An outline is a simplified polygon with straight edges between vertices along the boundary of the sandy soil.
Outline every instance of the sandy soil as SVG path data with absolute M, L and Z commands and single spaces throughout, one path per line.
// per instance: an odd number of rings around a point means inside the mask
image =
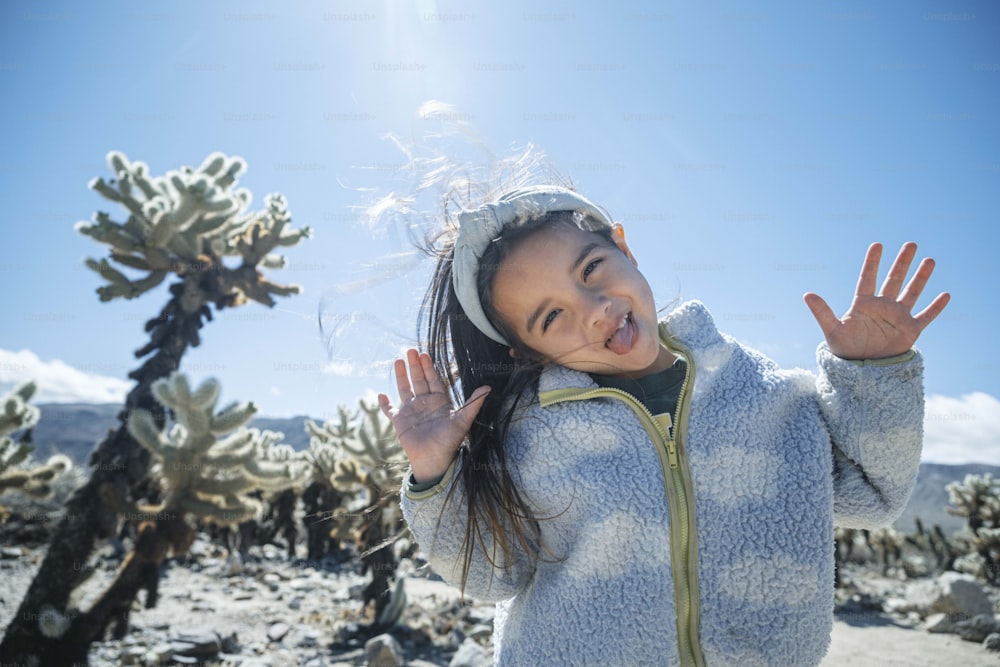
M 92 666 L 119 665 L 126 651 L 138 655 L 186 631 L 213 631 L 223 636 L 235 633 L 239 646 L 229 657 L 201 664 L 251 667 L 305 665 L 312 667 L 365 665 L 360 646 L 335 643 L 346 625 L 361 620 L 359 605 L 351 596 L 366 580 L 350 570 L 289 563 L 277 549 L 269 550 L 234 576 L 226 576 L 227 562 L 203 542 L 204 556 L 192 565 L 171 564 L 161 584 L 161 603 L 154 609 L 133 611 L 133 630 L 124 641 L 95 644 L 91 653 Z M 933 635 L 905 620 L 873 612 L 837 615 L 830 649 L 822 667 L 904 667 L 1000 665 L 1000 657 L 954 635 Z M 446 584 L 417 575 L 407 579 L 408 608 L 400 625 L 431 632 L 440 630 L 441 619 L 456 611 L 457 591 Z M 5 627 L 15 611 L 41 557 L 40 548 L 16 558 L 0 559 L 0 628 Z M 446 665 L 463 636 L 449 637 L 447 632 L 430 643 L 418 637 L 402 646 L 414 665 Z M 464 634 L 474 634 L 478 623 L 481 646 L 491 652 L 490 638 L 480 628 L 489 623 L 492 607 L 483 604 L 462 611 Z M 111 560 L 89 582 L 92 595 L 101 589 L 114 572 Z M 276 623 L 287 623 L 290 629 L 279 641 L 270 640 L 267 633 Z
M 880 614 L 865 619 L 835 620 L 830 649 L 821 667 L 976 667 L 990 665 L 995 667 L 1000 664 L 1000 655 L 988 652 L 978 644 L 965 641 L 955 635 L 932 634 L 920 629 L 911 627 Z

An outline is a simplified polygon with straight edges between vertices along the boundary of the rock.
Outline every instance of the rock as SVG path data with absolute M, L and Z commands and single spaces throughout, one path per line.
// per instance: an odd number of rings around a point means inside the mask
M 955 624 L 955 633 L 959 635 L 962 639 L 979 643 L 983 642 L 988 635 L 995 633 L 1000 633 L 1000 622 L 991 614 L 981 614 L 967 620 L 960 621 Z
M 225 637 L 221 637 L 221 648 L 222 652 L 231 654 L 240 652 L 240 645 L 238 640 L 238 636 L 236 632 L 232 632 Z
M 319 646 L 321 635 L 320 631 L 307 627 L 302 631 L 300 641 L 295 645 L 299 648 L 314 648 Z
M 270 626 L 267 632 L 267 635 L 270 641 L 277 642 L 284 638 L 291 629 L 287 623 L 281 622 L 276 622 Z
M 468 607 L 466 617 L 472 624 L 489 624 L 492 626 L 495 614 L 495 607 L 479 606 Z
M 992 604 L 980 585 L 972 576 L 953 572 L 948 572 L 931 581 L 920 582 L 910 587 L 907 593 L 907 599 L 923 617 L 936 613 L 961 614 L 968 618 L 983 614 L 993 614 Z
M 293 580 L 289 583 L 289 587 L 293 590 L 302 591 L 314 590 L 317 586 L 315 582 L 307 578 L 298 578 Z
M 161 643 L 155 646 L 146 653 L 144 660 L 145 664 L 153 666 L 164 665 L 171 661 L 174 652 L 171 644 Z
M 491 667 L 493 664 L 493 656 L 473 640 L 470 638 L 465 640 L 456 652 L 449 663 L 448 667 Z
M 397 640 L 391 634 L 383 633 L 367 641 L 364 650 L 367 663 L 370 667 L 402 667 L 405 663 L 402 650 Z
M 289 600 L 288 605 L 291 610 L 300 610 L 303 598 L 299 596 L 296 596 Z
M 908 556 L 903 559 L 902 566 L 905 575 L 910 579 L 918 579 L 927 576 L 930 572 L 928 565 L 922 557 L 914 556 Z
M 983 642 L 983 647 L 987 650 L 997 652 L 995 651 L 1000 651 L 1000 633 L 993 633 L 988 635 Z
M 447 640 L 448 645 L 456 649 L 456 650 L 466 641 L 466 634 L 459 626 L 455 626 L 449 634 Z
M 493 632 L 493 626 L 485 624 L 477 624 L 470 629 L 468 633 L 468 637 L 478 640 L 486 640 L 492 636 Z
M 2 547 L 0 550 L 0 558 L 5 559 L 15 559 L 19 558 L 23 555 L 23 551 L 17 547 Z
M 281 582 L 281 578 L 277 574 L 273 573 L 268 573 L 263 576 L 262 582 L 272 591 L 278 591 Z
M 883 609 L 885 612 L 892 613 L 906 614 L 914 610 L 913 606 L 903 598 L 893 597 L 889 597 L 883 601 Z
M 199 658 L 192 656 L 187 656 L 176 654 L 175 653 L 171 661 L 175 664 L 184 665 L 198 665 L 202 662 Z
M 147 652 L 146 648 L 133 646 L 125 649 L 120 653 L 119 660 L 121 665 L 138 665 L 142 663 Z
M 221 640 L 217 634 L 193 631 L 188 632 L 181 632 L 169 639 L 171 646 L 175 655 L 188 656 L 198 658 L 213 658 L 221 651 Z
M 927 616 L 926 623 L 926 630 L 931 633 L 953 633 L 955 630 L 955 622 L 950 615 L 942 613 L 938 613 Z

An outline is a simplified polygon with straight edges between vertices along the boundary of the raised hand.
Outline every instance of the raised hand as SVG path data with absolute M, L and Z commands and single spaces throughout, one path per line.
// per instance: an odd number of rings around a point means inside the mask
M 831 351 L 841 358 L 854 360 L 887 358 L 901 354 L 909 350 L 922 332 L 942 311 L 951 299 L 948 293 L 941 293 L 923 310 L 914 317 L 911 313 L 934 268 L 934 261 L 929 258 L 923 260 L 912 278 L 903 290 L 903 284 L 917 249 L 916 244 L 911 242 L 903 245 L 877 295 L 875 291 L 882 247 L 879 243 L 872 244 L 868 249 L 851 306 L 844 316 L 838 319 L 824 299 L 812 292 L 805 294 L 804 299 L 820 326 Z
M 431 357 L 414 349 L 408 349 L 406 362 L 397 358 L 394 368 L 400 401 L 399 408 L 393 407 L 385 394 L 378 394 L 380 408 L 393 424 L 401 445 L 410 461 L 414 478 L 418 482 L 430 481 L 440 478 L 449 467 L 477 415 L 490 388 L 485 386 L 476 389 L 462 409 L 454 410 L 448 390 L 435 371 Z

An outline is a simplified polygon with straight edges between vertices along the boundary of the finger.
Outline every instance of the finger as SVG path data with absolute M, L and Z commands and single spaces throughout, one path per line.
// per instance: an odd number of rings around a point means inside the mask
M 398 393 L 401 403 L 405 403 L 414 397 L 410 384 L 405 362 L 401 359 L 396 359 L 394 363 L 394 370 Z
M 407 351 L 407 356 L 414 395 L 420 395 L 430 393 L 430 389 L 427 381 L 425 377 L 424 371 L 418 351 L 412 348 Z
M 387 395 L 383 393 L 378 393 L 377 398 L 378 404 L 383 414 L 384 414 L 391 422 L 396 414 Z
M 491 388 L 485 385 L 477 388 L 462 407 L 456 414 L 458 420 L 464 431 L 468 431 L 485 402 L 483 399 L 490 393 Z
M 920 296 L 935 267 L 935 263 L 933 259 L 929 258 L 925 258 L 920 264 L 915 274 L 903 291 L 898 300 L 900 302 L 912 310 Z
M 877 279 L 878 269 L 881 258 L 882 250 L 882 245 L 879 243 L 873 243 L 868 248 L 856 288 L 856 295 L 874 295 Z
M 802 296 L 825 335 L 839 325 L 840 321 L 829 306 L 822 297 L 817 294 L 809 292 Z
M 929 306 L 922 311 L 914 318 L 919 325 L 922 332 L 944 309 L 950 301 L 950 294 L 945 291 L 936 297 Z
M 888 297 L 894 299 L 898 296 L 909 269 L 917 248 L 916 243 L 908 242 L 903 245 L 891 267 L 879 293 L 880 296 Z
M 420 355 L 420 359 L 423 369 L 424 374 L 431 392 L 436 393 L 445 393 L 446 389 L 433 365 L 433 361 L 429 354 L 424 353 Z

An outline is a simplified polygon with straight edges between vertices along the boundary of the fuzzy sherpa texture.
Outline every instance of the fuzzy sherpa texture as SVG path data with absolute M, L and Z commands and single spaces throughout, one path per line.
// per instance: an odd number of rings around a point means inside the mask
M 694 374 L 684 454 L 694 485 L 700 610 L 699 643 L 707 665 L 816 665 L 828 648 L 833 619 L 833 525 L 868 528 L 888 524 L 902 511 L 915 482 L 921 448 L 923 408 L 922 359 L 915 351 L 894 362 L 858 363 L 836 358 L 823 343 L 818 348 L 819 377 L 804 370 L 780 370 L 771 360 L 718 332 L 705 305 L 691 300 L 666 316 L 660 329 L 688 349 Z M 660 459 L 638 416 L 621 400 L 606 397 L 541 406 L 536 397 L 513 424 L 505 446 L 512 473 L 538 518 L 544 540 L 564 560 L 552 563 L 520 553 L 503 569 L 494 569 L 477 549 L 465 591 L 468 596 L 497 603 L 494 640 L 497 666 L 627 666 L 680 664 L 670 550 L 671 516 Z M 402 512 L 434 570 L 450 583 L 459 584 L 466 513 L 458 459 L 434 488 L 411 491 L 409 473 L 401 491 Z M 597 386 L 587 374 L 551 365 L 543 370 L 538 390 Z M 450 486 L 457 485 L 453 502 L 443 503 Z

